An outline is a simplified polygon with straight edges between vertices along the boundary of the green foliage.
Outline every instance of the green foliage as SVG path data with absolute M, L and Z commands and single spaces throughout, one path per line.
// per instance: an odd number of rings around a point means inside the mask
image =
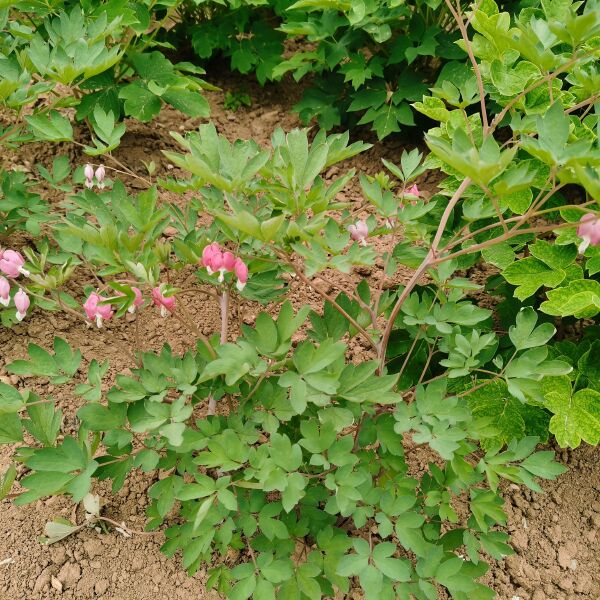
M 94 479 L 110 480 L 116 493 L 132 470 L 164 473 L 149 490 L 148 529 L 166 526 L 165 554 L 181 554 L 183 566 L 190 574 L 210 562 L 210 583 L 231 598 L 285 597 L 298 591 L 314 599 L 349 592 L 354 577 L 369 598 L 412 596 L 427 599 L 442 585 L 454 598 L 491 597 L 492 592 L 476 581 L 486 572 L 485 553 L 499 559 L 511 552 L 506 536 L 493 528 L 506 522 L 498 487 L 501 478 L 539 490 L 535 477 L 554 478 L 563 471 L 548 452 L 535 452 L 537 441 L 547 439 L 554 417 L 565 412 L 564 399 L 547 399 L 544 385 L 581 370 L 581 382 L 594 379 L 595 345 L 581 356 L 548 345 L 556 329 L 528 306 L 514 314 L 514 323 L 504 335 L 495 332 L 492 311 L 478 306 L 469 293 L 479 288 L 456 273 L 460 261 L 449 260 L 430 270 L 431 282 L 410 291 L 392 322 L 390 312 L 404 290 L 384 290 L 366 282 L 326 300 L 322 313 L 284 301 L 291 272 L 310 285 L 314 275 L 374 263 L 375 249 L 350 238 L 347 228 L 352 214 L 335 196 L 353 178 L 353 171 L 326 179 L 324 172 L 368 147 L 360 143 L 349 144 L 348 134 L 317 134 L 310 142 L 306 131 L 275 132 L 268 150 L 252 142 L 229 142 L 209 124 L 185 137 L 175 135 L 184 152 L 168 152 L 168 159 L 191 174 L 188 180 L 160 182 L 166 188 L 196 195 L 183 209 L 160 205 L 154 186 L 132 198 L 118 181 L 109 189 L 72 194 L 64 203 L 68 215 L 51 229 L 60 252 L 111 281 L 105 291 L 119 318 L 132 304 L 131 276 L 144 291 L 160 283 L 164 271 L 197 264 L 208 240 L 217 240 L 247 260 L 252 273 L 242 297 L 279 304 L 277 318 L 263 312 L 234 339 L 211 337 L 179 356 L 166 345 L 160 353 L 139 353 L 139 363 L 104 392 L 108 363 L 90 362 L 86 381 L 73 389 L 85 401 L 76 414 L 81 427 L 75 435 L 59 436 L 62 415 L 52 401 L 6 385 L 0 389 L 0 442 L 22 444 L 16 457 L 30 469 L 16 502 L 21 504 L 54 494 L 67 494 L 77 502 L 89 497 Z M 404 224 L 408 236 L 426 238 L 436 229 L 438 197 L 426 201 L 407 191 L 406 205 L 392 202 L 424 169 L 421 154 L 413 152 L 386 166 L 403 182 L 399 192 L 384 174 L 361 180 L 365 195 L 380 219 Z M 57 338 L 53 354 L 32 344 L 28 359 L 8 364 L 10 372 L 49 378 L 55 385 L 70 384 L 80 365 L 81 356 Z M 349 341 L 358 335 L 377 348 L 385 337 L 377 319 L 390 320 L 395 328 L 387 354 L 355 364 L 349 360 Z M 410 476 L 405 444 L 426 445 L 438 456 L 418 479 Z M 235 293 L 229 274 L 220 282 L 201 267 L 197 274 L 201 284 L 213 286 L 221 301 Z M 574 259 L 541 244 L 532 251 L 555 268 L 567 268 Z M 56 523 L 47 529 L 48 544 L 80 531 L 78 524 Z M 424 257 L 404 240 L 387 260 L 410 261 Z M 591 388 L 573 394 L 586 414 L 597 392 Z M 466 494 L 469 499 L 469 519 L 460 522 L 456 502 Z M 225 561 L 230 547 L 245 551 L 231 570 Z M 175 223 L 176 232 L 170 244 L 159 241 L 168 223 Z M 368 221 L 371 236 L 387 234 L 374 217 Z M 579 428 L 581 438 L 593 440 L 594 430 Z M 350 532 L 371 530 L 371 542 Z M 269 273 L 270 284 L 252 281 Z M 42 260 L 32 252 L 33 266 Z M 36 441 L 25 443 L 25 431 Z M 44 268 L 37 281 L 45 283 Z
M 551 349 L 554 356 L 572 365 L 573 369 L 568 376 L 552 377 L 544 380 L 542 388 L 544 408 L 553 414 L 549 427 L 561 447 L 578 447 L 582 439 L 588 443 L 596 445 L 600 442 L 598 420 L 600 401 L 598 394 L 600 390 L 600 375 L 598 358 L 600 357 L 600 342 L 587 338 L 578 344 L 568 341 L 557 343 Z
M 485 348 L 493 342 L 490 334 L 475 330 L 468 337 L 462 334 L 448 347 L 449 357 L 439 363 L 451 368 L 449 377 L 465 376 L 470 369 L 480 369 L 489 376 L 498 369 L 498 375 L 469 394 L 472 413 L 493 417 L 499 430 L 496 445 L 528 432 L 544 438 L 548 412 L 553 415 L 548 426 L 561 446 L 577 446 L 582 439 L 597 445 L 594 418 L 600 404 L 595 390 L 596 373 L 574 377 L 579 363 L 570 356 L 557 355 L 546 346 L 556 330 L 549 322 L 538 325 L 534 306 L 547 315 L 559 317 L 593 318 L 600 312 L 599 287 L 593 246 L 581 258 L 576 251 L 580 241 L 574 229 L 585 211 L 558 194 L 559 187 L 576 182 L 586 196 L 586 210 L 597 213 L 599 196 L 594 181 L 600 164 L 598 150 L 598 113 L 591 110 L 598 97 L 588 80 L 597 72 L 600 14 L 595 3 L 553 5 L 546 3 L 526 9 L 516 16 L 499 12 L 494 2 L 484 2 L 469 15 L 475 34 L 459 42 L 465 50 L 469 44 L 477 62 L 473 71 L 463 82 L 445 82 L 414 107 L 440 124 L 428 133 L 427 142 L 432 152 L 426 164 L 440 167 L 450 176 L 443 185 L 450 196 L 459 190 L 459 183 L 468 184 L 443 237 L 441 254 L 446 261 L 478 249 L 485 260 L 497 268 L 508 285 L 496 287 L 506 298 L 498 308 L 504 322 L 516 315 L 516 323 L 507 334 L 515 350 L 507 355 L 505 339 L 498 346 L 499 352 L 485 365 Z M 469 115 L 464 108 L 480 103 L 480 92 L 492 101 L 484 112 Z M 524 228 L 536 214 L 554 224 Z M 504 144 L 502 149 L 493 137 L 498 126 L 504 126 Z M 572 376 L 577 383 L 572 390 Z
M 492 525 L 506 521 L 499 498 L 481 486 L 486 480 L 495 488 L 499 476 L 533 486 L 533 476 L 554 477 L 560 473 L 547 452 L 534 453 L 535 439 L 527 438 L 498 455 L 497 449 L 473 463 L 468 457 L 478 450 L 474 440 L 488 439 L 492 430 L 488 418 L 473 418 L 467 400 L 449 395 L 443 382 L 417 388 L 417 401 L 407 405 L 393 388 L 396 377 L 378 377 L 369 362 L 350 370 L 344 360 L 346 345 L 328 338 L 317 345 L 305 342 L 292 349 L 290 338 L 304 323 L 307 311 L 294 316 L 287 302 L 276 320 L 262 312 L 254 328 L 247 327 L 237 343 L 215 348 L 219 354 L 212 360 L 195 351 L 177 358 L 166 346 L 159 355 L 147 353 L 131 376 L 120 375 L 104 400 L 90 400 L 77 412 L 82 424 L 78 437 L 36 437 L 41 444 L 21 448 L 20 457 L 33 472 L 20 480 L 25 490 L 17 499 L 19 505 L 50 494 L 67 493 L 79 502 L 89 493 L 92 477 L 111 480 L 118 491 L 131 468 L 166 469 L 171 473 L 150 488 L 149 528 L 156 528 L 177 510 L 177 524 L 171 523 L 163 550 L 169 555 L 183 549 L 183 566 L 191 573 L 210 560 L 213 581 L 232 598 L 269 591 L 278 594 L 297 586 L 315 598 L 331 594 L 333 589 L 349 590 L 349 577 L 357 576 L 369 597 L 409 593 L 424 599 L 437 582 L 455 595 L 488 592 L 473 580 L 485 572 L 482 551 L 498 556 L 511 553 L 501 534 L 490 532 Z M 445 463 L 443 469 L 432 464 L 420 480 L 409 477 L 400 433 L 411 433 L 415 443 L 429 443 Z M 218 388 L 238 405 L 234 414 L 198 419 L 193 412 Z M 6 443 L 20 436 L 22 426 L 35 433 L 18 415 L 24 407 L 16 390 L 7 385 L 0 398 L 0 406 L 14 416 L 13 436 L 0 438 Z M 225 581 L 212 552 L 225 558 L 228 545 L 251 547 L 251 559 L 236 566 Z M 370 544 L 360 537 L 353 539 L 339 523 L 348 518 L 358 528 L 376 522 L 376 537 Z M 459 525 L 453 502 L 470 488 L 472 517 L 467 526 Z M 37 424 L 41 431 L 54 429 L 57 412 L 47 403 L 34 405 L 50 408 Z M 233 373 L 223 357 L 241 361 L 240 351 L 256 366 Z M 305 538 L 311 546 L 304 560 L 294 560 L 296 546 L 289 537 Z M 79 529 L 68 524 L 52 529 L 49 544 Z M 33 354 L 29 372 L 43 371 L 45 358 Z M 294 400 L 296 381 L 304 381 L 302 401 Z M 467 543 L 469 559 L 458 559 L 454 553 Z M 93 459 L 99 433 L 105 450 Z M 398 555 L 398 546 L 414 553 L 411 560 Z M 392 414 L 376 410 L 383 399 L 392 409 Z M 144 446 L 135 448 L 132 433 L 144 438 Z M 268 362 L 291 353 L 291 360 Z M 10 471 L 3 486 L 10 487 Z
M 82 358 L 80 350 L 73 351 L 63 339 L 56 337 L 54 340 L 54 355 L 52 355 L 36 344 L 30 344 L 28 348 L 28 353 L 31 360 L 18 360 L 7 365 L 7 370 L 11 373 L 22 375 L 47 377 L 52 384 L 60 384 L 69 380 L 78 370 Z
M 546 383 L 544 389 L 545 406 L 554 415 L 550 421 L 550 431 L 555 435 L 558 442 L 562 447 L 578 447 L 582 439 L 591 445 L 597 445 L 600 441 L 600 393 L 592 389 L 587 388 L 573 392 L 571 382 L 568 377 L 563 376 L 549 379 Z
M 72 170 L 64 156 L 36 172 L 62 199 L 49 205 L 29 188 L 38 180 L 16 172 L 1 174 L 2 235 L 23 228 L 33 237 L 22 284 L 40 309 L 82 313 L 82 297 L 95 298 L 104 315 L 95 324 L 159 305 L 166 318 L 176 318 L 199 341 L 178 355 L 166 343 L 157 354 L 134 347 L 135 363 L 108 384 L 109 364 L 93 359 L 81 374 L 82 354 L 57 337 L 51 351 L 30 343 L 26 357 L 8 364 L 7 372 L 45 380 L 82 398 L 74 431 L 62 429 L 63 414 L 52 398 L 0 383 L 0 443 L 16 445 L 14 460 L 27 468 L 14 502 L 22 504 L 60 493 L 84 504 L 89 522 L 102 522 L 99 500 L 91 494 L 94 480 L 109 480 L 116 493 L 133 469 L 152 475 L 147 529 L 165 528 L 164 553 L 178 557 L 189 574 L 208 564 L 210 585 L 231 599 L 318 598 L 350 594 L 359 586 L 366 598 L 436 598 L 440 587 L 457 600 L 494 597 L 479 580 L 487 571 L 486 557 L 500 559 L 511 553 L 499 484 L 503 479 L 541 491 L 537 478 L 553 479 L 564 471 L 549 451 L 535 451 L 552 433 L 561 447 L 600 443 L 599 253 L 593 243 L 581 257 L 576 226 L 584 213 L 599 211 L 597 69 L 600 16 L 596 3 L 532 3 L 518 15 L 502 14 L 491 0 L 473 6 L 466 35 L 440 2 L 262 1 L 135 3 L 120 1 L 99 5 L 58 2 L 50 8 L 22 2 L 3 10 L 0 98 L 18 117 L 3 142 L 78 143 L 89 156 L 110 155 L 125 134 L 124 115 L 149 122 L 166 102 L 192 117 L 208 114 L 197 67 L 168 59 L 169 40 L 186 34 L 203 59 L 222 51 L 242 73 L 256 70 L 259 79 L 318 74 L 299 108 L 307 119 L 318 113 L 324 125 L 335 126 L 346 112 L 361 112 L 382 138 L 413 119 L 408 105 L 437 77 L 434 89 L 412 108 L 437 122 L 425 139 L 432 153 L 402 152 L 398 164 L 384 160 L 387 171 L 359 177 L 363 198 L 351 202 L 340 194 L 355 178 L 344 162 L 370 147 L 344 133 L 275 130 L 269 148 L 243 139 L 231 142 L 208 123 L 185 135 L 172 134 L 182 149 L 165 153 L 186 179 L 147 180 L 138 176 L 145 189 L 131 196 L 120 181 Z M 185 305 L 219 300 L 221 335 L 203 334 Z M 239 297 L 269 306 L 232 338 L 228 320 Z M 249 278 L 205 260 L 216 243 L 249 268 Z M 55 543 L 86 526 L 58 520 L 47 525 L 45 543 Z M 419 192 L 416 181 L 429 168 L 448 174 L 435 194 Z M 280 61 L 285 36 L 305 36 L 312 47 Z M 88 270 L 98 288 L 64 291 L 75 269 Z M 322 302 L 299 307 L 288 298 L 298 285 L 309 287 Z M 435 457 L 414 477 L 410 453 L 422 446 Z M 384 272 L 351 285 L 341 274 L 375 266 Z M 10 495 L 17 472 L 13 464 L 0 478 L 0 499 Z M 396 276 L 401 264 L 414 272 L 400 287 L 387 287 L 383 275 Z M 484 287 L 468 276 L 481 258 L 491 264 Z M 72 114 L 90 126 L 91 141 L 78 142 Z M 198 286 L 174 287 L 182 269 L 195 272 Z M 60 86 L 71 89 L 71 98 L 46 93 Z M 164 202 L 163 191 L 183 195 L 179 202 Z M 179 13 L 188 19 L 173 28 L 165 25 Z M 15 310 L 2 310 L 3 323 L 12 324 Z M 475 61 L 461 64 L 466 50 Z M 232 567 L 230 549 L 240 558 Z
M 180 42 L 188 38 L 199 58 L 204 60 L 229 58 L 231 69 L 244 74 L 253 72 L 261 84 L 291 75 L 296 82 L 310 75 L 311 83 L 295 107 L 304 123 L 316 120 L 321 128 L 328 129 L 341 125 L 369 125 L 380 139 L 415 123 L 410 102 L 420 99 L 426 88 L 426 82 L 444 81 L 464 57 L 463 51 L 454 44 L 458 36 L 445 3 L 420 0 L 404 3 L 389 0 L 348 2 L 272 0 L 268 1 L 238 0 L 225 2 L 184 3 L 184 20 L 169 38 Z
M 252 106 L 252 100 L 249 94 L 245 92 L 236 92 L 226 91 L 223 105 L 226 110 L 230 110 L 236 112 L 243 106 L 249 107 Z
M 596 280 L 595 248 L 586 251 L 586 260 L 579 260 L 576 247 L 580 243 L 573 227 L 584 213 L 557 193 L 557 188 L 577 182 L 591 197 L 586 209 L 594 212 L 599 208 L 594 176 L 598 171 L 598 114 L 589 110 L 597 99 L 588 79 L 597 72 L 597 44 L 600 15 L 594 2 L 588 2 L 580 11 L 576 4 L 564 3 L 558 8 L 548 3 L 526 9 L 516 17 L 500 12 L 493 2 L 485 2 L 470 16 L 474 32 L 470 45 L 475 55 L 485 94 L 496 106 L 484 123 L 482 115 L 467 116 L 464 107 L 479 102 L 475 73 L 460 85 L 446 82 L 414 107 L 441 123 L 428 134 L 427 142 L 435 157 L 429 164 L 438 164 L 452 177 L 460 181 L 467 177 L 472 181 L 462 211 L 463 223 L 473 234 L 469 242 L 486 246 L 494 237 L 499 243 L 483 248 L 483 257 L 502 270 L 503 277 L 514 287 L 514 294 L 519 301 L 535 301 L 541 290 L 548 296 L 540 308 L 545 313 L 558 316 L 592 317 L 598 314 Z M 568 229 L 556 226 L 556 239 L 540 239 L 507 233 L 514 223 L 520 226 L 537 213 L 553 220 L 559 213 Z M 494 127 L 504 126 L 511 138 L 502 152 L 493 138 Z M 500 225 L 492 227 L 494 218 L 508 219 L 513 223 Z M 580 119 L 577 109 L 589 105 Z M 454 182 L 448 192 L 457 188 Z
M 41 224 L 50 219 L 48 203 L 38 194 L 31 192 L 29 188 L 30 182 L 26 174 L 16 171 L 4 171 L 0 172 L 0 214 L 3 218 L 0 222 L 0 235 L 6 236 L 16 230 L 23 229 L 34 235 L 39 235 L 41 230 Z
M 70 120 L 60 110 L 66 107 L 75 108 L 75 120 L 87 122 L 94 135 L 95 147 L 85 150 L 93 155 L 106 153 L 115 148 L 124 132 L 124 125 L 116 124 L 126 115 L 145 121 L 152 119 L 166 102 L 189 116 L 209 116 L 208 104 L 201 94 L 201 90 L 210 86 L 197 77 L 204 71 L 188 63 L 174 64 L 159 50 L 155 37 L 166 22 L 160 6 L 150 2 L 131 2 L 122 0 L 104 5 L 82 4 L 68 1 L 55 3 L 50 10 L 42 4 L 11 3 L 11 8 L 0 8 L 0 23 L 11 23 L 0 35 L 1 44 L 0 61 L 3 79 L 0 95 L 0 104 L 15 112 L 16 117 L 12 126 L 4 132 L 3 141 L 15 143 L 31 140 L 68 141 L 74 139 Z M 36 107 L 33 114 L 22 119 L 23 111 L 36 103 L 40 94 L 55 93 Z

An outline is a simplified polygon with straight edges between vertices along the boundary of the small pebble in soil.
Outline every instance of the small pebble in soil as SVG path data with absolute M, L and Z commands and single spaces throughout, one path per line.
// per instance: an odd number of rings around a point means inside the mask
M 573 571 L 575 571 L 577 568 L 578 564 L 576 559 L 572 559 L 569 564 L 569 569 Z

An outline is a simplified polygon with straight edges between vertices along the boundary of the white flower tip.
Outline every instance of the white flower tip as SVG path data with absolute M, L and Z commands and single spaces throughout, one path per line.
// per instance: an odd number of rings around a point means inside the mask
M 582 254 L 586 251 L 589 246 L 591 241 L 589 237 L 584 237 L 578 248 L 579 253 Z
M 19 271 L 23 276 L 28 277 L 30 276 L 30 272 L 28 270 L 24 269 L 21 267 Z
M 246 283 L 244 283 L 238 280 L 236 284 L 236 288 L 241 292 L 245 287 Z
M 136 308 L 135 305 L 132 305 L 128 307 L 127 311 L 132 314 L 135 313 Z
M 164 305 L 161 305 L 160 310 L 161 317 L 165 318 L 166 317 L 169 315 L 169 311 L 167 309 Z
M 21 322 L 25 317 L 26 315 L 26 313 L 22 313 L 18 311 L 17 310 L 16 315 L 17 321 Z
M 213 275 L 214 271 L 208 266 L 206 267 L 208 275 L 211 276 Z
M 100 315 L 96 315 L 96 324 L 97 328 L 101 328 L 102 326 L 103 319 L 102 318 Z
M 10 297 L 4 298 L 0 297 L 0 305 L 5 306 L 5 307 L 9 305 L 10 301 Z

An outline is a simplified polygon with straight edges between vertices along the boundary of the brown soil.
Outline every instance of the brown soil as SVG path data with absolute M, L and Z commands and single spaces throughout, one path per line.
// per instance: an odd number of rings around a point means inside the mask
M 176 560 L 167 559 L 159 552 L 162 534 L 126 538 L 115 532 L 101 534 L 90 528 L 52 546 L 43 546 L 37 540 L 46 522 L 58 516 L 81 519 L 68 500 L 55 498 L 18 508 L 5 501 L 0 504 L 0 600 L 40 600 L 50 598 L 100 598 L 104 600 L 205 600 L 219 597 L 205 588 L 206 572 L 202 570 L 189 579 Z M 503 600 L 523 600 L 600 598 L 600 479 L 600 450 L 587 447 L 560 455 L 571 470 L 554 483 L 546 484 L 543 497 L 511 486 L 504 489 L 515 555 L 494 565 L 486 580 Z M 0 329 L 0 377 L 8 377 L 2 366 L 25 355 L 27 344 L 33 342 L 49 348 L 56 334 L 82 350 L 85 361 L 110 359 L 109 380 L 132 364 L 128 348 L 136 330 L 131 319 L 109 322 L 105 330 L 88 329 L 83 321 L 67 315 L 36 312 L 12 330 Z M 255 106 L 233 113 L 223 110 L 221 91 L 210 94 L 215 125 L 231 139 L 252 137 L 265 145 L 275 127 L 291 128 L 299 124 L 289 109 L 296 100 L 280 88 L 260 88 L 249 85 Z M 177 147 L 168 132 L 193 130 L 199 122 L 167 110 L 151 125 L 132 124 L 116 156 L 143 174 L 143 162 L 155 161 L 159 177 L 172 171 L 160 150 Z M 112 495 L 107 484 L 98 485 L 95 490 L 105 502 L 103 514 L 139 531 L 145 524 L 146 490 L 153 482 L 134 474 L 117 495 Z M 150 308 L 140 318 L 140 336 L 145 350 L 158 350 L 165 341 L 179 352 L 193 344 L 193 335 L 177 319 L 162 319 Z M 376 146 L 352 162 L 358 171 L 376 172 L 381 169 L 380 157 L 398 160 L 403 142 L 397 138 Z M 46 395 L 61 394 L 55 398 L 65 413 L 63 431 L 68 434 L 75 426 L 75 413 L 81 402 L 67 389 L 35 383 L 36 392 Z M 218 308 L 213 301 L 190 298 L 187 308 L 194 322 L 200 325 L 205 334 L 212 334 L 218 328 Z M 27 162 L 17 155 L 11 161 L 28 170 L 37 162 L 49 164 L 48 147 L 33 146 L 26 149 Z M 377 280 L 384 275 L 377 266 L 337 281 L 343 286 L 355 284 L 362 275 Z M 295 284 L 295 303 L 321 304 L 319 297 Z M 240 319 L 251 323 L 260 308 L 249 303 L 239 307 Z M 180 273 L 177 283 L 189 288 L 196 281 L 191 269 Z M 0 473 L 8 466 L 12 448 L 0 446 Z M 360 189 L 355 182 L 344 192 L 348 200 L 359 199 Z M 354 361 L 363 358 L 369 352 L 357 342 L 352 347 Z M 324 276 L 322 290 L 334 294 L 338 285 Z M 13 376 L 8 379 L 20 387 L 32 386 L 33 381 Z M 435 174 L 419 183 L 426 189 L 435 183 Z M 235 89 L 235 80 L 222 82 L 224 89 Z M 81 157 L 73 153 L 72 158 L 82 163 Z M 401 272 L 392 281 L 402 280 Z

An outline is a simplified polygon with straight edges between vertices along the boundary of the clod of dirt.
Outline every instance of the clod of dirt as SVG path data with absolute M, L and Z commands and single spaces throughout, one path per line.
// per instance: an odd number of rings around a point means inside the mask
M 78 563 L 67 562 L 63 566 L 59 572 L 57 578 L 65 589 L 74 587 L 81 577 L 81 568 Z
M 107 592 L 109 588 L 110 584 L 108 580 L 106 579 L 102 579 L 95 584 L 94 589 L 95 593 L 99 596 L 101 596 Z
M 59 592 L 63 592 L 63 586 L 60 580 L 52 575 L 51 580 L 51 584 L 52 588 L 53 588 Z
M 92 559 L 102 554 L 104 550 L 103 546 L 101 541 L 97 539 L 91 539 L 84 542 L 83 546 L 87 556 Z

